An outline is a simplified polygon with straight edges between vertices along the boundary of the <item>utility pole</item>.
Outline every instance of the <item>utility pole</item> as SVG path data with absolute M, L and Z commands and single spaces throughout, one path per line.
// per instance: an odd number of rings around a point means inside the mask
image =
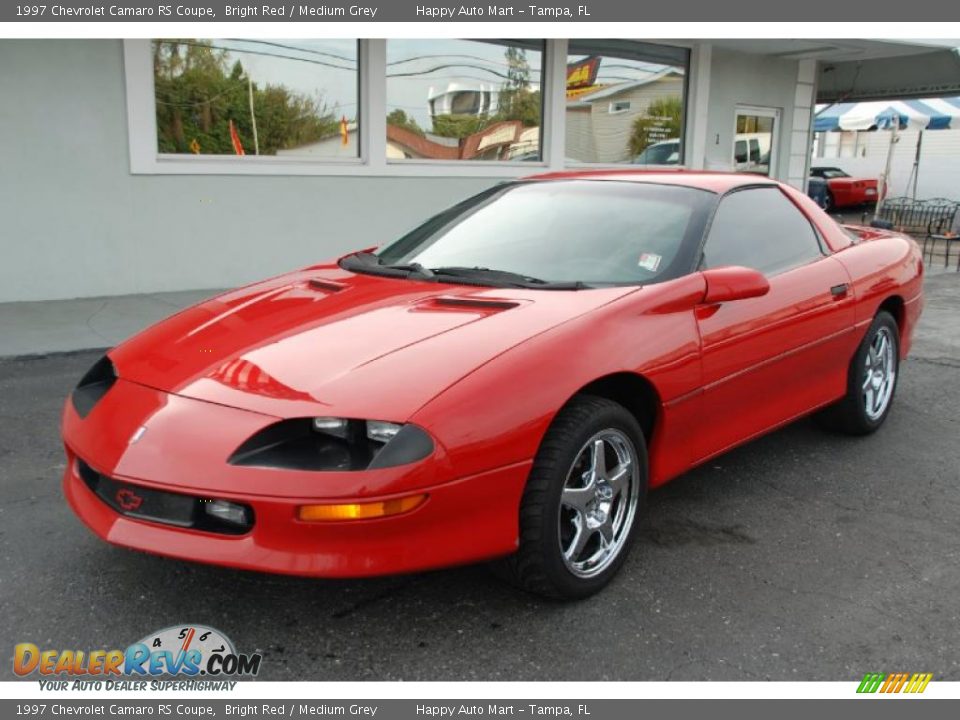
M 251 117 L 254 146 L 255 155 L 259 155 L 259 147 L 257 127 L 254 109 L 254 100 L 252 80 L 248 72 L 248 92 L 249 108 Z

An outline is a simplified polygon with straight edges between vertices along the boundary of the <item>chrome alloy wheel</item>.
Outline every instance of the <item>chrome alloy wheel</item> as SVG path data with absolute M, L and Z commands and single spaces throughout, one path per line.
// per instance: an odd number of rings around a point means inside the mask
M 865 414 L 872 421 L 876 421 L 883 415 L 890 402 L 896 380 L 897 364 L 894 341 L 891 330 L 887 327 L 879 327 L 870 344 L 865 360 L 864 381 L 862 387 L 862 392 Z
M 616 558 L 623 548 L 635 518 L 639 496 L 639 461 L 633 444 L 624 432 L 611 428 L 598 432 L 586 442 L 579 452 L 567 476 L 560 499 L 559 540 L 563 561 L 568 570 L 577 577 L 590 578 L 602 573 Z

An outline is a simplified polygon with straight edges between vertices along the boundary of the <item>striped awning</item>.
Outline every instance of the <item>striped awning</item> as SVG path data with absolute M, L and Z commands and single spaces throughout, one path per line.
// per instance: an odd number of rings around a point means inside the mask
M 947 97 L 916 100 L 864 102 L 856 103 L 838 103 L 826 107 L 816 115 L 813 129 L 817 132 L 847 130 L 881 130 L 892 129 L 895 125 L 901 130 L 909 129 L 930 130 L 960 128 L 960 97 Z

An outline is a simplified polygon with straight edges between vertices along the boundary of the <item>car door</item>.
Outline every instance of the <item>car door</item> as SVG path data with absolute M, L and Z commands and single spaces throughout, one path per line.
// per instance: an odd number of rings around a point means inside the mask
M 701 344 L 702 382 L 701 426 L 693 443 L 695 459 L 703 459 L 840 397 L 844 393 L 849 355 L 849 333 L 853 332 L 854 302 L 849 289 L 850 278 L 842 264 L 823 252 L 818 234 L 804 213 L 775 185 L 740 189 L 721 198 L 702 250 L 701 269 L 733 265 L 755 268 L 766 275 L 771 289 L 764 296 L 696 307 Z

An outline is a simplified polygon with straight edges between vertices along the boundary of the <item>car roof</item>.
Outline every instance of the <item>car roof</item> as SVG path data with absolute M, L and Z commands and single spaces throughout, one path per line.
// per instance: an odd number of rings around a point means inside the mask
M 673 185 L 689 187 L 722 194 L 736 188 L 745 186 L 768 185 L 774 186 L 779 184 L 765 176 L 747 173 L 696 171 L 679 169 L 675 170 L 650 170 L 605 169 L 601 170 L 574 170 L 544 173 L 525 177 L 524 180 L 604 180 Z

